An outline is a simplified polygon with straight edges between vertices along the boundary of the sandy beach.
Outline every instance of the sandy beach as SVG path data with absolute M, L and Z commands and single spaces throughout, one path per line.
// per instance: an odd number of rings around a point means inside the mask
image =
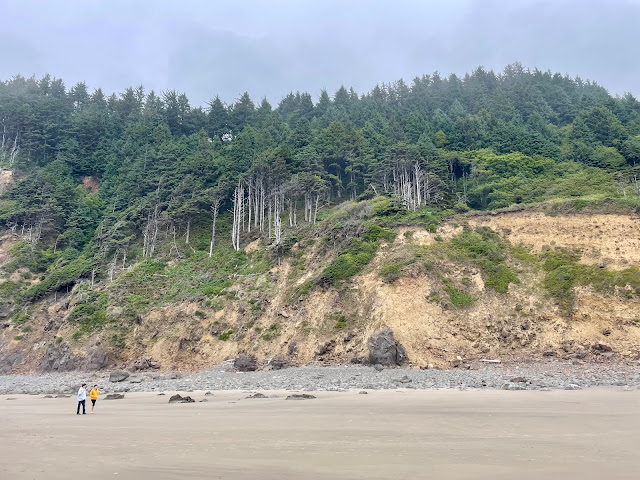
M 162 396 L 152 393 L 127 393 L 124 400 L 99 400 L 96 415 L 75 415 L 75 397 L 63 398 L 17 395 L 0 397 L 0 478 L 9 480 L 85 478 L 162 479 L 375 479 L 400 478 L 477 479 L 537 479 L 541 478 L 626 480 L 640 478 L 640 458 L 636 452 L 640 439 L 640 390 L 626 391 L 611 388 L 574 391 L 417 391 L 413 390 L 371 391 L 365 396 L 356 391 L 314 393 L 316 400 L 286 401 L 287 391 L 265 392 L 267 399 L 247 399 L 249 392 L 217 392 L 205 398 L 203 391 L 189 393 L 196 401 L 206 398 L 207 403 L 167 404 L 171 391 Z

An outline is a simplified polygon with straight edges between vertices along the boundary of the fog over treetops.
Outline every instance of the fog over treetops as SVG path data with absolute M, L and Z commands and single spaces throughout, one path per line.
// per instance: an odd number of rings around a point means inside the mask
M 636 1 L 461 1 L 448 2 L 400 0 L 392 3 L 375 0 L 305 2 L 292 0 L 228 2 L 210 1 L 160 2 L 146 1 L 66 1 L 4 0 L 2 9 L 3 29 L 0 38 L 3 48 L 0 78 L 7 79 L 18 73 L 25 76 L 51 74 L 73 84 L 84 80 L 91 89 L 101 87 L 107 94 L 138 85 L 158 92 L 172 88 L 187 94 L 194 106 L 204 105 L 217 94 L 227 103 L 237 100 L 245 90 L 258 100 L 264 96 L 274 103 L 291 91 L 309 91 L 316 99 L 322 88 L 335 92 L 342 84 L 363 94 L 377 83 L 406 79 L 438 70 L 444 77 L 453 72 L 461 76 L 479 66 L 500 71 L 508 64 L 518 61 L 528 66 L 597 80 L 614 94 L 639 93 L 640 65 L 632 59 L 640 58 L 640 3 Z

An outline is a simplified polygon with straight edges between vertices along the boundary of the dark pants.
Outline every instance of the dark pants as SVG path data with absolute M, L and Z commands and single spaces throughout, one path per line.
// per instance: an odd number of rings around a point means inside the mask
M 77 414 L 79 414 L 80 410 L 80 406 L 82 406 L 83 414 L 86 413 L 85 410 L 85 406 L 86 400 L 81 400 L 83 401 L 78 401 Z

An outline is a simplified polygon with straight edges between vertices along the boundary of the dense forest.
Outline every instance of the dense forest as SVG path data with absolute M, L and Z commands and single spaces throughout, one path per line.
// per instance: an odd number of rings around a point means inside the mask
M 616 98 L 596 83 L 513 64 L 499 74 L 479 68 L 463 77 L 432 75 L 380 85 L 363 95 L 342 86 L 332 95 L 323 90 L 314 103 L 311 93 L 289 93 L 275 108 L 265 99 L 257 103 L 246 93 L 229 106 L 215 96 L 205 108 L 191 106 L 186 95 L 170 90 L 159 95 L 139 87 L 108 96 L 99 88 L 91 93 L 83 82 L 68 89 L 61 79 L 16 77 L 0 84 L 1 167 L 13 171 L 12 180 L 0 200 L 0 223 L 24 239 L 14 250 L 14 263 L 41 275 L 43 280 L 20 293 L 23 301 L 29 302 L 83 277 L 100 282 L 140 259 L 158 257 L 161 242 L 164 254 L 188 250 L 212 253 L 222 241 L 238 251 L 251 239 L 262 238 L 265 245 L 279 246 L 301 224 L 314 224 L 323 208 L 344 202 L 387 196 L 396 208 L 414 212 L 423 209 L 439 210 L 496 209 L 516 204 L 592 195 L 637 198 L 637 165 L 640 161 L 640 103 L 630 94 Z M 194 229 L 206 225 L 208 235 L 193 236 Z

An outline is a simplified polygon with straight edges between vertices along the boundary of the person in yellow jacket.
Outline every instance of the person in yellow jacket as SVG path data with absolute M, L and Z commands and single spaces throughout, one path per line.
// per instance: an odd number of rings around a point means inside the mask
M 92 404 L 91 411 L 90 413 L 93 414 L 94 412 L 94 408 L 97 400 L 99 396 L 99 391 L 97 385 L 94 385 L 94 386 L 90 392 L 90 399 Z

